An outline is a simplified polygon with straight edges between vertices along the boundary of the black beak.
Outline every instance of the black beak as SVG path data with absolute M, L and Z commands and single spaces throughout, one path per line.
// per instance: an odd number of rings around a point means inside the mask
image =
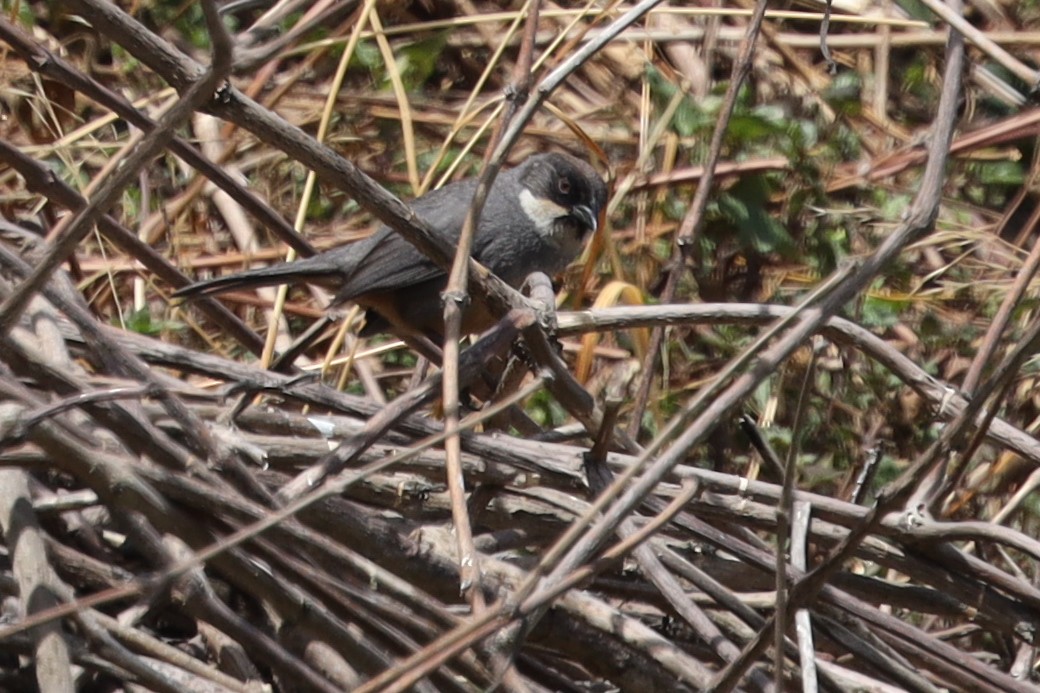
M 597 215 L 593 213 L 592 209 L 585 205 L 575 205 L 570 212 L 570 216 L 580 222 L 594 233 L 597 231 L 598 227 Z

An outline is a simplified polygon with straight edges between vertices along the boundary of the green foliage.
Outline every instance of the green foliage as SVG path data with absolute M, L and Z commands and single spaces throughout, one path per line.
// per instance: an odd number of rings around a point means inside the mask
M 743 106 L 742 100 L 738 100 L 738 105 L 732 117 L 730 126 L 727 130 L 726 142 L 733 151 L 733 156 L 743 153 L 756 156 L 774 156 L 778 153 L 796 160 L 803 160 L 806 156 L 806 150 L 817 140 L 818 128 L 811 120 L 803 118 L 792 118 L 787 109 L 774 105 Z
M 685 204 L 676 196 L 668 196 L 661 205 L 661 210 L 664 214 L 665 218 L 675 221 L 679 221 L 684 217 L 686 210 Z M 666 247 L 671 248 L 671 243 L 667 242 Z
M 317 220 L 332 219 L 337 212 L 339 207 L 337 198 L 332 195 L 321 194 L 311 195 L 308 204 L 307 219 L 312 223 Z
M 0 7 L 5 15 L 10 18 L 13 12 L 16 14 L 16 19 L 18 24 L 24 27 L 32 27 L 37 21 L 34 15 L 32 3 L 26 1 L 4 0 L 0 3 Z
M 892 194 L 889 190 L 878 188 L 875 193 L 874 198 L 882 219 L 893 221 L 898 221 L 902 219 L 909 207 L 912 201 L 911 195 L 907 194 Z
M 394 58 L 406 90 L 411 91 L 419 90 L 436 71 L 437 66 L 446 45 L 448 36 L 447 32 L 437 32 L 424 39 L 419 39 L 397 47 Z M 391 89 L 391 83 L 381 51 L 374 42 L 362 41 L 356 47 L 352 60 L 352 66 L 363 68 L 369 72 L 380 90 Z
M 383 358 L 384 363 L 389 367 L 395 367 L 405 369 L 411 369 L 415 367 L 419 357 L 410 349 L 395 349 L 385 354 Z M 383 338 L 377 338 L 371 341 L 373 345 L 377 345 L 387 340 Z
M 819 275 L 825 275 L 833 271 L 848 254 L 850 238 L 849 230 L 838 222 L 833 225 L 828 224 L 829 218 L 821 219 L 821 223 L 815 225 L 812 232 L 806 235 L 805 252 L 809 264 Z
M 776 384 L 775 378 L 762 380 L 749 397 L 749 402 L 756 413 L 760 413 L 765 410 L 775 390 Z
M 1025 499 L 1022 500 L 1023 509 L 1026 513 L 1034 518 L 1040 516 L 1040 494 L 1032 493 L 1027 495 Z
M 874 283 L 874 289 L 867 293 L 863 300 L 860 321 L 865 327 L 882 328 L 890 327 L 899 323 L 905 310 L 909 306 L 909 301 L 892 298 L 880 292 L 883 280 L 879 280 Z
M 715 115 L 721 102 L 717 97 L 710 97 L 698 104 L 688 95 L 683 95 L 673 117 L 671 125 L 675 132 L 683 137 L 691 137 L 709 132 L 715 121 Z M 651 87 L 651 94 L 658 112 L 663 112 L 678 92 L 679 86 L 675 84 L 652 65 L 647 67 L 647 77 Z
M 1021 369 L 1021 373 L 1024 375 L 1035 375 L 1040 372 L 1040 356 L 1033 356 L 1024 363 Z
M 896 5 L 900 8 L 905 11 L 910 19 L 932 23 L 937 21 L 936 15 L 920 0 L 897 0 Z
M 543 389 L 534 394 L 527 403 L 526 408 L 527 412 L 539 425 L 550 428 L 558 427 L 569 420 L 569 416 L 556 399 Z
M 824 144 L 816 147 L 809 154 L 809 161 L 816 161 L 817 165 L 822 165 L 823 163 L 856 160 L 862 155 L 862 143 L 859 135 L 856 130 L 842 122 L 838 122 L 825 129 L 821 137 Z
M 161 320 L 152 315 L 147 307 L 131 312 L 125 316 L 123 321 L 126 329 L 135 333 L 148 336 L 158 336 L 166 332 L 175 332 L 185 330 L 185 325 L 179 321 L 169 320 Z
M 202 10 L 201 3 L 185 3 L 178 0 L 158 0 L 149 4 L 148 11 L 152 25 L 156 27 L 173 27 L 179 35 L 191 45 L 197 49 L 208 50 L 211 45 L 211 41 Z
M 407 89 L 414 90 L 424 85 L 427 80 L 434 74 L 437 64 L 446 45 L 448 36 L 446 30 L 434 34 L 427 38 L 406 45 L 399 49 L 397 59 L 402 78 Z
M 460 156 L 461 152 L 454 148 L 450 148 L 445 151 L 443 156 L 438 159 L 439 152 L 434 150 L 427 151 L 418 157 L 420 170 L 427 171 L 436 163 L 434 180 L 438 180 L 442 175 L 453 168 Z M 480 159 L 471 155 L 465 158 L 454 173 L 464 175 L 479 175 Z
M 938 100 L 940 86 L 934 78 L 935 74 L 935 66 L 929 54 L 922 52 L 913 56 L 911 60 L 901 65 L 902 69 L 896 71 L 901 77 L 898 82 L 901 91 L 909 106 L 902 115 L 902 120 L 907 121 L 927 118 L 931 116 L 929 105 L 934 103 Z
M 384 66 L 381 53 L 378 47 L 374 42 L 366 41 L 360 41 L 355 48 L 354 53 L 351 57 L 351 66 L 364 68 L 370 72 L 380 81 L 384 78 Z
M 874 478 L 873 488 L 878 489 L 895 480 L 904 470 L 906 466 L 906 460 L 900 459 L 886 454 L 881 457 L 878 463 L 878 469 Z
M 745 144 L 767 140 L 776 142 L 776 138 L 787 134 L 787 126 L 783 110 L 777 106 L 763 106 L 750 111 L 734 113 L 727 131 L 727 137 L 730 142 Z
M 978 161 L 969 163 L 966 168 L 969 179 L 963 188 L 971 201 L 979 205 L 992 208 L 1000 208 L 1006 204 L 1008 196 L 1015 193 L 1026 180 L 1027 172 L 1021 160 L 1000 159 L 987 161 Z
M 772 213 L 769 207 L 769 187 L 764 176 L 744 176 L 735 186 L 717 196 L 715 203 L 719 214 L 737 230 L 740 241 L 744 247 L 749 247 L 761 253 L 777 252 L 783 255 L 791 255 L 795 247 L 794 241 Z
M 1022 163 L 1018 161 L 1003 159 L 994 161 L 984 162 L 977 164 L 980 183 L 987 185 L 1022 185 L 1026 179 L 1026 172 Z
M 851 71 L 842 71 L 837 74 L 824 91 L 823 96 L 827 103 L 839 114 L 846 117 L 856 117 L 862 112 L 862 96 L 863 80 L 858 73 Z
M 140 69 L 142 65 L 139 60 L 130 54 L 120 46 L 115 45 L 111 47 L 114 62 L 119 65 L 125 75 L 130 75 L 134 74 Z

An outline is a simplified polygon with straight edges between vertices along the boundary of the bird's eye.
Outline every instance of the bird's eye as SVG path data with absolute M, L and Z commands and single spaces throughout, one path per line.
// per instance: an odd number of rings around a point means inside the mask
M 565 195 L 569 195 L 571 191 L 571 181 L 567 178 L 560 178 L 558 181 L 558 189 L 561 194 Z

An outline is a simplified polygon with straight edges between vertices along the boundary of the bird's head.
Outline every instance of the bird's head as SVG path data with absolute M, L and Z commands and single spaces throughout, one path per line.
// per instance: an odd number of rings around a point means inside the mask
M 525 162 L 520 180 L 521 186 L 520 203 L 540 235 L 555 244 L 566 246 L 581 242 L 587 233 L 597 231 L 599 214 L 606 203 L 607 189 L 602 179 L 589 164 L 569 155 L 560 153 L 534 155 Z

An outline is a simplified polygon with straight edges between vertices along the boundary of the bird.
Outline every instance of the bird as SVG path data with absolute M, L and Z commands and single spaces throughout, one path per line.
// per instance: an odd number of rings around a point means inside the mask
M 579 254 L 586 237 L 595 232 L 607 198 L 607 185 L 591 165 L 571 155 L 554 151 L 530 156 L 517 166 L 499 173 L 490 190 L 472 242 L 471 256 L 516 289 L 534 272 L 557 275 Z M 176 299 L 188 299 L 230 291 L 301 282 L 319 285 L 335 292 L 330 308 L 352 301 L 366 310 L 366 324 L 359 334 L 369 336 L 389 331 L 406 341 L 439 344 L 443 335 L 443 313 L 440 296 L 448 281 L 444 271 L 385 224 L 369 237 L 316 254 L 310 258 L 253 269 L 192 283 L 172 293 Z M 412 200 L 411 208 L 441 238 L 456 246 L 477 185 L 477 178 L 467 178 L 444 186 Z M 463 334 L 480 333 L 494 325 L 494 319 L 483 306 L 470 302 L 463 312 Z

